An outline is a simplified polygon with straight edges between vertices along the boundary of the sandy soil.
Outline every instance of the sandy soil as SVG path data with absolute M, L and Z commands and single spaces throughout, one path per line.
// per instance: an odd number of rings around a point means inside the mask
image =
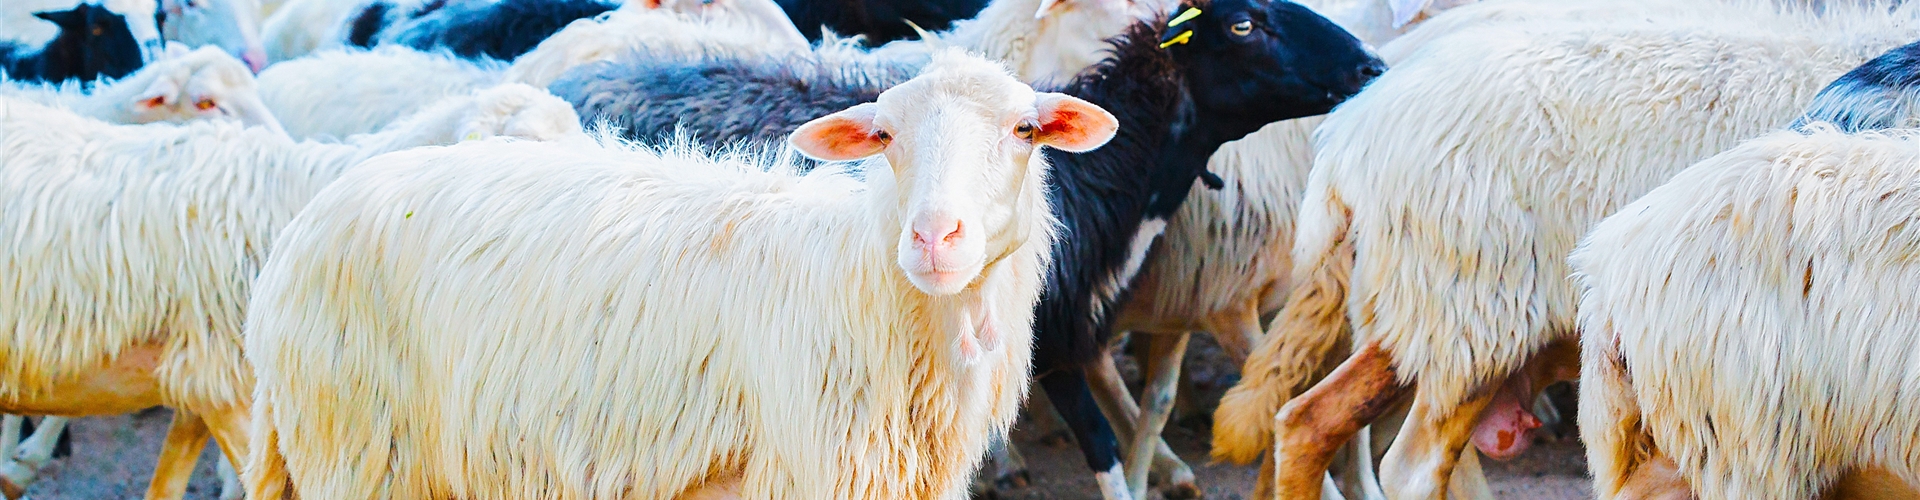
M 80 419 L 72 425 L 74 455 L 53 461 L 29 491 L 29 498 L 39 500 L 89 500 L 138 498 L 143 494 L 171 414 L 157 409 L 134 415 Z M 1256 467 L 1208 463 L 1206 416 L 1237 375 L 1209 339 L 1196 338 L 1185 364 L 1192 385 L 1184 388 L 1186 410 L 1164 434 L 1177 453 L 1192 464 L 1208 499 L 1246 499 L 1253 487 Z M 1573 438 L 1558 438 L 1543 432 L 1537 437 L 1542 441 L 1524 456 L 1510 463 L 1484 462 L 1498 498 L 1551 500 L 1588 498 L 1586 472 L 1581 448 Z M 1039 499 L 1099 499 L 1098 491 L 1076 446 L 1059 434 L 1042 434 L 1039 425 L 1023 420 L 1012 437 L 1028 462 L 1033 485 L 1004 493 L 1001 498 L 1020 500 Z M 197 500 L 218 498 L 219 485 L 214 472 L 215 447 L 209 446 L 202 456 L 186 498 Z M 1122 370 L 1132 376 L 1137 371 L 1123 359 Z

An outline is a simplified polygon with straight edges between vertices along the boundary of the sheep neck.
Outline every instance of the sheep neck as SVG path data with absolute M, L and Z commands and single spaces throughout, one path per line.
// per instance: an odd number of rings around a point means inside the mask
M 1097 354 L 1113 305 L 1122 301 L 1133 272 L 1136 241 L 1151 242 L 1152 235 L 1141 235 L 1158 184 L 1170 178 L 1160 160 L 1175 143 L 1176 129 L 1192 129 L 1190 118 L 1182 118 L 1182 109 L 1191 107 L 1185 89 L 1185 76 L 1169 53 L 1159 48 L 1153 26 L 1138 22 L 1112 44 L 1113 56 L 1072 80 L 1064 90 L 1114 113 L 1120 125 L 1113 139 L 1100 148 L 1081 154 L 1048 151 L 1054 167 L 1052 198 L 1067 231 L 1054 248 L 1053 264 L 1035 322 L 1037 358 L 1047 364 L 1084 362 Z

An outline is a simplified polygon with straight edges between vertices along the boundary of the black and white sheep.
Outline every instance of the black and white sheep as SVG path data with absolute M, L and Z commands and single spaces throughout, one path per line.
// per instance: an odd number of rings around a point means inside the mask
M 35 51 L 10 42 L 0 42 L 0 71 L 9 79 L 54 82 L 73 80 L 90 82 L 101 77 L 120 78 L 137 70 L 143 63 L 141 48 L 130 29 L 125 17 L 102 6 L 84 3 L 65 11 L 35 12 L 34 16 L 59 25 L 59 34 Z

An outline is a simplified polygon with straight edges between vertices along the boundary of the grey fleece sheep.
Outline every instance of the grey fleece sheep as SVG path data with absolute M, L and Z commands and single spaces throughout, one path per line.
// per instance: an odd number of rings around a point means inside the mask
M 645 55 L 626 58 L 627 62 L 594 64 L 573 70 L 551 85 L 549 90 L 572 104 L 586 125 L 604 120 L 619 129 L 623 138 L 655 144 L 672 139 L 680 126 L 689 139 L 708 144 L 738 141 L 777 142 L 808 120 L 876 99 L 880 91 L 913 77 L 918 67 L 880 63 L 823 61 L 816 57 L 738 59 L 734 56 Z

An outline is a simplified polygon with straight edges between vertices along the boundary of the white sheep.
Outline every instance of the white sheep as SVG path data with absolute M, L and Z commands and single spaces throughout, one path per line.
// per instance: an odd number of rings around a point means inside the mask
M 280 132 L 280 123 L 261 101 L 253 75 L 244 64 L 217 48 L 204 47 L 174 58 L 165 59 L 145 66 L 123 79 L 100 85 L 89 93 L 76 82 L 55 85 L 13 81 L 0 82 L 0 94 L 69 110 L 81 115 L 112 123 L 137 124 L 160 122 L 182 123 L 199 119 L 230 119 Z
M 288 0 L 272 6 L 261 26 L 261 34 L 265 52 L 270 63 L 277 64 L 303 57 L 311 53 L 343 47 L 345 43 L 345 26 L 349 19 L 366 2 L 358 0 Z M 419 2 L 401 2 L 401 8 L 410 8 Z
M 246 469 L 252 498 L 279 498 L 290 479 L 301 497 L 683 498 L 718 492 L 752 498 L 960 498 L 990 436 L 1011 425 L 1029 376 L 1030 324 L 1053 236 L 1041 145 L 1080 152 L 1104 144 L 1118 125 L 1112 114 L 1074 97 L 1033 91 L 996 64 L 957 53 L 939 55 L 921 76 L 884 92 L 879 99 L 811 122 L 792 135 L 796 148 L 828 161 L 884 155 L 864 165 L 864 181 L 830 168 L 799 176 L 675 147 L 660 151 L 482 143 L 378 157 L 322 192 L 285 232 L 262 276 L 247 327 L 248 356 L 258 373 L 254 438 L 261 443 Z
M 1917 8 L 1831 6 L 1820 16 L 1746 2 L 1705 1 L 1667 6 L 1660 16 L 1620 16 L 1605 23 L 1531 21 L 1483 26 L 1428 41 L 1362 94 L 1331 114 L 1316 132 L 1316 158 L 1296 230 L 1293 296 L 1235 391 L 1252 391 L 1279 403 L 1309 388 L 1331 351 L 1353 338 L 1356 352 L 1337 373 L 1275 413 L 1245 412 L 1248 418 L 1274 418 L 1256 453 L 1277 438 L 1277 493 L 1290 497 L 1317 492 L 1326 455 L 1379 411 L 1315 413 L 1313 407 L 1358 408 L 1416 387 L 1410 417 L 1382 465 L 1382 482 L 1394 496 L 1425 497 L 1448 488 L 1447 478 L 1469 438 L 1483 451 L 1504 455 L 1524 449 L 1525 439 L 1501 443 L 1498 436 L 1528 422 L 1517 399 L 1546 379 L 1570 374 L 1564 367 L 1529 362 L 1556 340 L 1564 347 L 1573 337 L 1573 293 L 1563 258 L 1591 223 L 1693 161 L 1791 120 L 1821 86 L 1867 57 L 1915 36 Z
M 357 50 L 328 51 L 273 65 L 259 75 L 260 97 L 293 138 L 335 142 L 356 134 L 373 132 L 445 97 L 462 95 L 498 84 L 501 65 L 496 62 L 467 60 L 442 53 L 421 52 L 406 47 L 390 46 L 367 51 Z
M 536 138 L 584 137 L 569 106 L 549 94 L 523 86 L 511 86 L 446 101 L 379 134 L 359 137 L 350 145 L 295 143 L 276 131 L 224 121 L 200 121 L 184 125 L 114 125 L 8 96 L 0 98 L 0 233 L 12 235 L 0 252 L 0 271 L 13 281 L 0 292 L 0 413 L 74 416 L 130 412 L 156 405 L 172 406 L 177 413 L 148 497 L 177 499 L 208 436 L 217 437 L 230 460 L 243 454 L 250 375 L 240 355 L 239 325 L 249 283 L 277 229 L 319 189 L 357 161 L 381 152 L 502 133 Z
M 181 123 L 199 119 L 228 119 L 282 133 L 279 124 L 260 102 L 248 67 L 219 49 L 208 47 L 150 64 L 123 79 L 107 83 L 86 94 L 74 81 L 59 86 L 18 82 L 0 82 L 0 94 L 62 108 L 109 123 L 132 124 L 163 122 Z M 7 416 L 11 432 L 0 432 L 0 445 L 9 447 L 0 456 L 0 489 L 20 489 L 30 484 L 51 457 L 56 441 L 68 422 L 65 417 L 48 417 L 16 451 L 12 447 L 17 436 L 18 416 Z M 222 459 L 223 498 L 239 498 L 238 479 L 228 462 Z M 175 491 L 161 496 L 175 498 L 183 491 Z
M 1153 260 L 1135 288 L 1134 303 L 1125 312 L 1121 323 L 1161 324 L 1140 329 L 1178 331 L 1182 318 L 1192 318 L 1187 329 L 1214 332 L 1229 331 L 1236 323 L 1248 343 L 1259 340 L 1257 319 L 1279 315 L 1295 283 L 1291 281 L 1294 220 L 1310 168 L 1312 153 L 1309 138 L 1324 116 L 1275 124 L 1255 135 L 1262 140 L 1232 142 L 1210 162 L 1209 169 L 1225 180 L 1223 190 L 1196 189 L 1170 223 L 1160 259 Z M 1370 43 L 1380 47 L 1380 56 L 1391 65 L 1407 58 L 1433 40 L 1466 29 L 1497 23 L 1576 21 L 1598 23 L 1614 19 L 1685 14 L 1692 4 L 1718 0 L 1597 2 L 1566 3 L 1513 1 L 1470 3 L 1436 0 L 1417 12 L 1400 10 L 1404 3 L 1375 0 L 1370 3 L 1321 2 L 1314 5 Z M 1272 417 L 1289 395 L 1303 389 L 1322 371 L 1293 369 L 1318 362 L 1324 351 L 1286 349 L 1284 344 L 1270 343 L 1252 353 L 1242 383 L 1224 396 L 1214 418 L 1213 455 L 1218 459 L 1242 463 L 1258 459 L 1271 468 Z M 1239 337 L 1218 337 L 1230 355 L 1242 354 Z M 1484 483 L 1474 462 L 1465 462 L 1469 470 L 1454 477 Z M 1389 441 L 1395 428 L 1375 426 L 1373 434 L 1389 434 L 1371 446 L 1377 451 Z M 1345 296 L 1308 295 L 1300 299 L 1343 301 Z M 1310 314 L 1327 308 L 1305 303 L 1294 310 Z M 1270 477 L 1263 473 L 1255 492 L 1265 493 Z M 1393 26 L 1391 19 L 1408 16 L 1414 24 Z M 1276 386 L 1300 387 L 1292 392 L 1267 389 Z M 1302 355 L 1298 358 L 1275 359 L 1284 355 Z
M 725 0 L 734 8 L 689 15 L 669 8 L 649 9 L 622 8 L 597 17 L 577 20 L 543 41 L 532 50 L 514 59 L 502 77 L 505 81 L 524 83 L 544 88 L 574 67 L 604 61 L 616 61 L 640 49 L 658 53 L 722 55 L 744 57 L 761 55 L 778 56 L 808 50 L 808 42 L 776 3 L 770 0 Z M 680 3 L 699 3 L 691 0 Z
M 1647 479 L 1659 460 L 1682 480 L 1666 491 L 1701 498 L 1832 498 L 1830 491 L 1874 474 L 1891 476 L 1900 493 L 1873 498 L 1914 498 L 1920 476 L 1920 406 L 1911 404 L 1920 378 L 1920 320 L 1912 306 L 1920 272 L 1911 259 L 1920 237 L 1907 229 L 1920 210 L 1920 130 L 1847 134 L 1821 123 L 1807 133 L 1781 132 L 1755 139 L 1692 166 L 1597 224 L 1570 258 L 1581 293 L 1578 317 L 1582 338 L 1580 425 L 1599 498 L 1648 498 Z

